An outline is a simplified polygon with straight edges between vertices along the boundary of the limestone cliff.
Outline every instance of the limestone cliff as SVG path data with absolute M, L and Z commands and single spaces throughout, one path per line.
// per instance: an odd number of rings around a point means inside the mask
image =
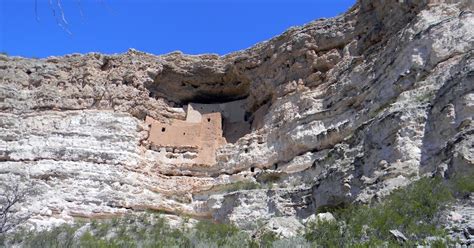
M 317 20 L 302 27 L 291 28 L 281 35 L 245 50 L 223 56 L 211 55 L 190 56 L 178 52 L 157 56 L 133 50 L 120 55 L 78 54 L 40 59 L 27 59 L 0 55 L 0 181 L 15 180 L 36 190 L 17 211 L 33 213 L 28 223 L 39 227 L 73 220 L 77 217 L 100 218 L 149 209 L 233 223 L 244 229 L 254 229 L 257 219 L 267 221 L 274 217 L 290 216 L 305 219 L 320 207 L 371 201 L 424 176 L 438 173 L 446 177 L 474 170 L 474 56 L 474 17 L 472 1 L 381 1 L 361 0 L 346 13 L 334 18 Z M 184 107 L 190 103 L 221 104 L 237 100 L 244 101 L 245 120 L 252 127 L 249 132 L 215 150 L 216 164 L 178 163 L 162 158 L 159 151 L 152 148 L 148 139 L 150 128 L 144 121 L 147 116 L 163 123 L 187 119 Z

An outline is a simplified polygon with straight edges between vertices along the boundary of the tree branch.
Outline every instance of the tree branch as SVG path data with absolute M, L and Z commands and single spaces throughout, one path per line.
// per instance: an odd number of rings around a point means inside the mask
M 0 194 L 0 234 L 8 231 L 17 226 L 25 221 L 31 217 L 30 213 L 24 216 L 20 216 L 13 211 L 13 207 L 23 201 L 30 192 L 29 187 L 22 189 L 18 181 L 8 180 L 9 182 L 2 182 L 4 190 Z

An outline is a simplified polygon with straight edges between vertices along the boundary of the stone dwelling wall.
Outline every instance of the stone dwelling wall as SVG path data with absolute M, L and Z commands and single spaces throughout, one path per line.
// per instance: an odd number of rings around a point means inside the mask
M 216 113 L 217 112 L 221 113 L 223 118 L 222 127 L 223 131 L 223 135 L 227 143 L 235 143 L 238 139 L 251 131 L 250 123 L 246 120 L 245 115 L 245 108 L 246 100 L 239 100 L 231 102 L 215 104 L 204 104 L 192 103 L 188 104 L 187 108 L 188 110 L 187 121 L 193 122 L 198 120 L 200 114 Z
M 186 159 L 195 164 L 210 165 L 215 164 L 215 152 L 220 146 L 226 144 L 225 140 L 222 136 L 222 118 L 220 113 L 209 113 L 200 116 L 200 122 L 191 122 L 179 120 L 172 120 L 169 124 L 159 122 L 150 117 L 146 117 L 146 123 L 151 125 L 150 131 L 148 139 L 156 151 L 168 153 L 165 156 L 170 159 Z
M 222 118 L 221 113 L 216 113 L 202 114 L 201 129 L 201 139 L 199 152 L 197 161 L 195 161 L 199 164 L 208 165 L 212 165 L 216 163 L 216 150 L 222 145 L 226 144 L 226 140 L 223 137 L 222 122 Z
M 151 124 L 150 133 L 148 138 L 155 146 L 160 147 L 197 147 L 200 145 L 201 135 L 201 123 L 189 123 L 185 121 L 177 120 L 172 120 L 170 124 L 162 123 L 154 120 L 150 117 L 147 117 L 147 124 Z

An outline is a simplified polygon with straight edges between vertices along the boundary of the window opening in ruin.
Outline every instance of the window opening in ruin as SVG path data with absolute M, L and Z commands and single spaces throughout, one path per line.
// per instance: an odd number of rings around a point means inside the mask
M 256 171 L 255 170 L 255 167 L 251 167 L 250 170 L 252 172 Z
M 248 122 L 247 121 L 249 120 L 250 113 L 249 112 L 245 112 L 244 117 L 244 121 Z

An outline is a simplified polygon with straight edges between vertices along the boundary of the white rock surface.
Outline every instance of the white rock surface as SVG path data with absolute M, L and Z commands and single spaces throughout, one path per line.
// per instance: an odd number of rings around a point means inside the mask
M 294 217 L 277 217 L 273 218 L 267 223 L 262 227 L 260 231 L 264 233 L 273 233 L 276 237 L 283 238 L 289 238 L 297 236 L 303 230 L 304 226 Z
M 309 223 L 314 222 L 314 223 L 323 222 L 332 222 L 336 221 L 335 217 L 330 213 L 329 212 L 325 212 L 323 213 L 313 214 L 304 220 L 305 223 Z

